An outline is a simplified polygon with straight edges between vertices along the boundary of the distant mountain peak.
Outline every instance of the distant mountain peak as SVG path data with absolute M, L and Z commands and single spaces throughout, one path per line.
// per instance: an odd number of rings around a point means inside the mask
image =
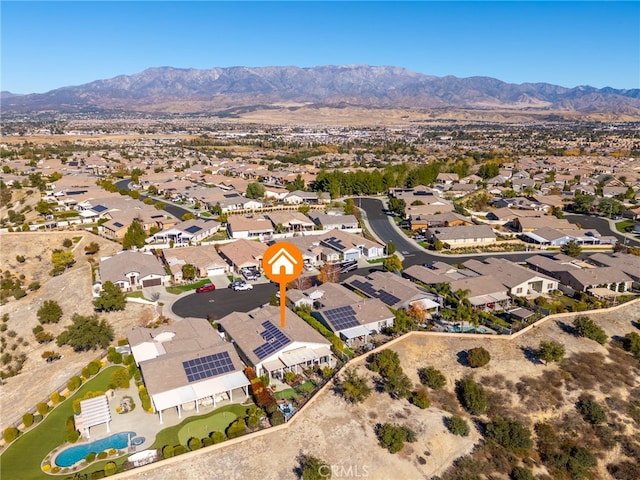
M 210 113 L 234 107 L 245 107 L 295 102 L 328 106 L 345 104 L 368 108 L 529 109 L 613 113 L 640 116 L 640 90 L 597 89 L 587 86 L 569 88 L 543 83 L 510 84 L 494 78 L 481 76 L 464 78 L 452 76 L 439 77 L 426 75 L 400 67 L 355 64 L 308 67 L 252 67 L 240 66 L 205 69 L 162 67 L 152 67 L 132 75 L 122 75 L 77 86 L 64 87 L 41 94 L 17 95 L 2 91 L 1 113 L 74 112 L 91 110 L 158 113 Z

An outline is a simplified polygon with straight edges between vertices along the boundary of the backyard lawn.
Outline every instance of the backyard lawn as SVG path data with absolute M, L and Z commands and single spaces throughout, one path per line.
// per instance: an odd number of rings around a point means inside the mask
M 178 432 L 178 439 L 180 444 L 187 445 L 189 439 L 193 437 L 200 438 L 208 437 L 211 432 L 216 431 L 225 432 L 228 426 L 239 417 L 234 412 L 227 411 L 216 413 L 216 414 L 187 423 Z
M 625 221 L 616 222 L 615 225 L 616 230 L 621 233 L 627 233 L 627 231 L 631 230 L 633 227 L 635 223 L 633 220 L 623 220 Z
M 181 443 L 180 433 L 182 429 L 195 422 L 198 425 L 208 423 L 207 419 L 212 418 L 208 421 L 214 422 L 213 418 L 223 413 L 227 413 L 231 414 L 235 417 L 244 416 L 248 407 L 247 405 L 231 404 L 219 408 L 214 411 L 207 414 L 194 417 L 190 417 L 183 420 L 180 424 L 169 427 L 159 432 L 156 436 L 156 439 L 149 449 L 160 448 L 166 445 L 176 445 Z M 225 417 L 221 416 L 214 421 L 221 422 Z M 214 428 L 210 431 L 218 430 Z M 192 434 L 188 438 L 196 435 Z M 202 436 L 208 436 L 208 434 Z
M 113 373 L 118 369 L 125 367 L 113 366 L 103 370 L 95 377 L 84 384 L 72 395 L 53 410 L 34 428 L 20 436 L 14 443 L 10 445 L 0 457 L 2 472 L 2 478 L 26 480 L 39 479 L 52 479 L 50 475 L 45 474 L 40 467 L 42 460 L 55 448 L 66 443 L 66 420 L 73 415 L 72 403 L 75 398 L 80 398 L 90 391 L 106 391 L 112 382 L 111 378 Z

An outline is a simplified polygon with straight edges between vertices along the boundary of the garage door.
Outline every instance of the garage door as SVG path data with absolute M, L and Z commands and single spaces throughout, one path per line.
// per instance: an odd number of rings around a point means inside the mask
M 155 278 L 157 279 L 153 279 L 143 280 L 142 283 L 143 287 L 157 286 L 162 284 L 162 279 L 160 278 Z
M 207 276 L 209 277 L 219 275 L 224 275 L 225 271 L 224 267 L 219 267 L 221 268 L 212 268 L 207 270 Z

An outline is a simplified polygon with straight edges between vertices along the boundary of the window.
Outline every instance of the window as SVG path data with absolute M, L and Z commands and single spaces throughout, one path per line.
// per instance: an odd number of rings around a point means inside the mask
M 522 290 L 524 290 L 520 287 L 516 289 L 516 293 L 522 293 Z

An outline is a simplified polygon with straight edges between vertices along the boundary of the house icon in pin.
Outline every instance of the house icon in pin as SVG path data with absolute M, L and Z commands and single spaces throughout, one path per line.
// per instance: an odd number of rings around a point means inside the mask
M 298 264 L 298 262 L 285 248 L 281 248 L 274 256 L 269 259 L 268 264 L 270 266 L 272 275 L 294 275 L 294 266 Z M 284 269 L 284 272 L 281 270 Z

